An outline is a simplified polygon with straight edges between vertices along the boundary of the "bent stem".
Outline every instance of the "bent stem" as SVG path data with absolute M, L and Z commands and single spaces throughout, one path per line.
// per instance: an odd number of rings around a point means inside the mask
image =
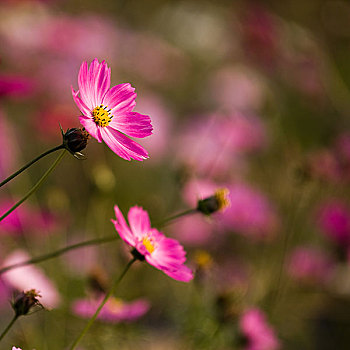
M 64 148 L 64 144 L 57 146 L 45 152 L 38 156 L 11 175 L 0 183 L 0 187 L 1 187 L 14 178 L 39 160 L 47 155 L 56 151 Z
M 119 238 L 116 234 L 112 236 L 110 236 L 78 243 L 60 249 L 28 260 L 4 267 L 0 269 L 0 275 L 10 270 L 24 266 L 37 263 L 51 259 L 59 256 L 72 250 L 81 248 L 86 246 L 93 245 L 101 244 L 115 240 Z
M 59 163 L 67 151 L 65 149 L 45 173 L 31 190 L 20 200 L 14 205 L 4 214 L 0 217 L 0 222 L 5 218 L 19 206 L 37 190 L 48 176 L 55 168 Z
M 171 222 L 172 221 L 183 216 L 190 215 L 198 212 L 197 208 L 192 208 L 185 211 L 174 215 L 161 221 L 160 222 L 155 224 L 156 227 L 161 227 L 165 226 Z
M 0 342 L 8 332 L 15 322 L 19 316 L 15 314 L 14 316 L 8 325 L 5 329 L 0 336 Z
M 90 319 L 88 323 L 69 349 L 70 350 L 71 350 L 75 349 L 78 344 L 83 337 L 87 332 L 96 319 L 100 312 L 103 307 L 114 292 L 116 288 L 131 266 L 131 265 L 138 259 L 134 258 L 133 259 L 129 261 L 129 262 L 124 269 L 117 279 L 116 279 L 108 293 L 107 293 L 99 306 L 94 314 Z

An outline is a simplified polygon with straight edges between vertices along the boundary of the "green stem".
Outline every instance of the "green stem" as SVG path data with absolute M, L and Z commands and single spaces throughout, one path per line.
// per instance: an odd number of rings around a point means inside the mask
M 172 221 L 183 216 L 189 215 L 191 214 L 198 213 L 198 212 L 197 208 L 192 208 L 180 213 L 174 215 L 161 221 L 160 222 L 155 224 L 156 227 L 162 227 L 166 225 Z
M 19 206 L 29 197 L 36 191 L 48 176 L 54 169 L 59 163 L 65 154 L 67 150 L 64 150 L 51 166 L 40 179 L 26 195 L 14 205 L 4 214 L 0 217 L 0 222 L 5 218 Z
M 7 178 L 0 183 L 0 187 L 1 187 L 18 175 L 28 168 L 33 164 L 39 160 L 47 155 L 56 151 L 60 149 L 63 149 L 64 147 L 63 145 L 59 145 L 59 146 L 53 148 L 43 153 L 25 165 L 17 171 Z
M 8 325 L 5 329 L 0 336 L 0 341 L 1 341 L 13 325 L 19 316 L 15 314 L 14 316 Z
M 118 239 L 118 235 L 114 234 L 115 235 L 102 238 L 94 239 L 88 241 L 82 242 L 65 247 L 55 251 L 21 262 L 1 268 L 0 271 L 0 275 L 10 270 L 24 266 L 37 263 L 57 257 L 72 250 L 81 248 L 86 246 L 93 245 L 101 244 L 112 241 Z
M 100 312 L 103 307 L 114 292 L 116 288 L 131 266 L 131 265 L 138 259 L 134 258 L 133 259 L 129 261 L 129 262 L 124 269 L 117 279 L 116 279 L 108 293 L 107 293 L 97 309 L 93 316 L 92 316 L 87 324 L 83 330 L 76 339 L 72 345 L 69 349 L 70 350 L 71 350 L 75 349 L 78 344 L 83 337 L 89 329 L 96 319 Z

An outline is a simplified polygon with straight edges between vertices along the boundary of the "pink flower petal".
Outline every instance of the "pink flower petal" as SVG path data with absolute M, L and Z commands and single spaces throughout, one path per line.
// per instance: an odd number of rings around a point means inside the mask
M 83 62 L 80 69 L 78 77 L 78 83 L 82 100 L 91 110 L 100 105 L 104 96 L 108 90 L 110 86 L 110 70 L 104 60 L 100 64 L 97 59 L 94 59 L 89 68 L 87 62 Z
M 151 135 L 153 130 L 150 117 L 136 112 L 130 112 L 124 115 L 115 115 L 109 125 L 110 127 L 123 133 L 129 136 L 134 137 L 143 138 Z
M 115 205 L 114 208 L 115 213 L 116 217 L 116 220 L 111 220 L 120 236 L 125 242 L 132 246 L 135 246 L 136 240 L 130 229 L 127 224 L 122 213 L 117 205 Z
M 136 90 L 128 83 L 123 83 L 125 84 L 120 84 L 112 87 L 105 95 L 103 99 L 102 104 L 110 109 L 112 109 L 111 113 L 115 116 L 122 115 L 132 111 L 136 104 L 135 99 L 137 95 L 134 91 Z
M 146 234 L 151 230 L 151 226 L 149 217 L 147 212 L 140 207 L 136 206 L 130 208 L 128 215 L 128 219 L 130 227 L 133 233 L 138 236 L 141 237 L 145 234 Z
M 74 87 L 71 87 L 72 95 L 75 102 L 82 113 L 86 116 L 91 116 L 91 112 L 90 110 L 82 100 L 78 97 L 79 91 L 80 90 L 76 91 L 72 88 Z
M 111 150 L 113 151 L 121 157 L 127 160 L 133 159 L 141 161 L 148 158 L 148 154 L 146 150 L 140 145 L 119 132 L 109 127 L 105 127 L 100 129 L 101 134 L 103 139 Z
M 79 119 L 81 124 L 83 125 L 90 135 L 94 137 L 97 141 L 101 143 L 102 142 L 102 138 L 101 134 L 100 129 L 93 120 L 92 118 L 89 118 L 85 116 L 80 116 Z

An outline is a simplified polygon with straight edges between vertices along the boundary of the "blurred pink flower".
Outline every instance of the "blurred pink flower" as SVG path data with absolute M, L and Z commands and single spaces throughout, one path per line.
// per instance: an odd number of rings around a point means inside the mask
M 173 116 L 165 104 L 158 95 L 147 93 L 146 94 L 138 95 L 138 103 L 137 101 L 138 110 L 142 113 L 146 113 L 152 116 L 152 124 L 154 133 L 148 137 L 143 141 L 143 145 L 147 148 L 151 157 L 150 162 L 164 158 L 170 152 L 170 148 L 172 136 L 171 129 L 172 131 Z
M 350 245 L 350 210 L 348 206 L 342 201 L 337 199 L 333 199 L 326 202 L 321 205 L 317 211 L 316 216 L 317 223 L 321 231 L 329 238 L 336 243 L 340 245 Z
M 309 165 L 312 176 L 319 179 L 326 181 L 337 182 L 341 181 L 342 177 L 342 170 L 339 162 L 333 151 L 325 149 L 317 152 L 312 153 L 309 157 Z
M 23 350 L 21 348 L 17 348 L 13 346 L 12 349 L 13 350 Z
M 267 140 L 265 127 L 259 118 L 238 113 L 230 115 L 212 115 L 191 120 L 186 126 L 185 130 L 182 131 L 177 146 L 179 159 L 187 165 L 194 168 L 199 174 L 212 175 L 222 175 L 229 170 L 235 170 L 235 173 L 239 173 L 244 164 L 244 156 L 248 154 L 261 151 L 266 147 Z
M 263 239 L 269 239 L 273 237 L 279 229 L 280 223 L 279 217 L 273 205 L 265 195 L 259 191 L 245 184 L 235 184 L 230 186 L 227 186 L 230 192 L 229 197 L 231 204 L 222 214 L 222 221 L 225 228 L 256 240 Z
M 229 66 L 220 69 L 211 77 L 210 84 L 210 94 L 213 99 L 221 110 L 230 111 L 246 111 L 246 112 L 259 110 L 263 103 L 265 93 L 262 79 L 252 71 L 242 66 Z
M 130 84 L 120 84 L 110 88 L 110 70 L 104 60 L 101 64 L 96 58 L 91 64 L 89 69 L 87 62 L 83 62 L 80 68 L 78 79 L 79 90 L 77 92 L 72 89 L 73 97 L 77 105 L 83 114 L 79 119 L 81 123 L 92 136 L 102 143 L 103 139 L 110 149 L 122 158 L 128 160 L 133 159 L 141 161 L 149 157 L 146 150 L 134 141 L 123 134 L 133 137 L 143 138 L 152 134 L 152 129 L 150 117 L 132 111 L 136 104 L 135 100 L 136 94 Z M 79 92 L 81 97 L 78 97 Z
M 172 46 L 167 42 L 153 35 L 135 32 L 123 29 L 120 33 L 120 44 L 118 58 L 119 64 L 125 69 L 132 74 L 136 74 L 149 83 L 162 86 L 169 85 L 172 87 L 181 83 L 186 76 L 187 70 L 187 58 L 183 52 L 178 47 Z
M 187 245 L 195 246 L 199 246 L 208 244 L 208 243 L 212 244 L 213 232 L 213 223 L 209 222 L 209 220 L 204 217 L 198 214 L 198 215 L 185 216 L 177 220 L 173 223 L 169 229 L 173 235 L 183 243 Z M 216 235 L 215 241 L 217 244 L 218 240 Z
M 144 315 L 148 311 L 150 307 L 149 302 L 143 299 L 138 299 L 131 302 L 126 302 L 116 298 L 110 298 L 103 307 L 97 318 L 103 321 L 112 323 L 125 322 L 129 322 L 137 319 Z M 73 312 L 78 316 L 90 318 L 95 312 L 102 301 L 102 297 L 99 299 L 81 299 L 77 300 L 73 303 L 72 308 Z
M 245 337 L 248 343 L 244 348 L 246 350 L 276 350 L 280 348 L 280 344 L 275 332 L 272 328 L 267 322 L 264 313 L 260 310 L 256 308 L 252 308 L 245 311 L 241 317 L 239 326 L 241 331 Z
M 114 21 L 106 16 L 80 15 L 79 16 L 55 15 L 45 24 L 45 30 L 43 48 L 46 52 L 52 52 L 55 57 L 60 56 L 65 59 L 68 57 L 76 60 L 91 59 L 97 56 L 103 56 L 111 59 L 115 56 L 118 45 L 119 37 Z
M 7 271 L 2 275 L 5 283 L 20 291 L 34 289 L 40 293 L 41 297 L 41 303 L 48 308 L 53 308 L 58 306 L 61 298 L 55 286 L 37 266 L 29 265 Z M 8 266 L 31 259 L 30 256 L 24 250 L 16 250 L 6 257 L 3 263 L 3 266 Z
M 34 126 L 38 131 L 37 136 L 41 139 L 48 142 L 52 143 L 55 139 L 58 144 L 62 139 L 59 125 L 60 123 L 64 131 L 77 125 L 76 111 L 71 104 L 66 104 L 62 103 L 58 104 L 51 103 L 51 104 L 43 107 L 37 114 L 33 116 L 33 122 Z
M 297 247 L 291 252 L 287 268 L 289 275 L 296 280 L 303 282 L 307 284 L 322 284 L 327 283 L 330 279 L 332 275 L 333 269 L 333 264 L 330 258 L 326 254 L 319 250 L 315 248 L 311 247 Z
M 255 2 L 247 7 L 245 13 L 242 19 L 243 43 L 247 53 L 250 57 L 254 59 L 257 63 L 273 69 L 278 67 L 280 56 L 280 47 L 281 41 L 280 34 L 281 30 L 275 17 L 262 5 Z
M 129 227 L 117 205 L 115 209 L 116 220 L 112 220 L 119 235 L 126 243 L 133 247 L 142 255 L 149 264 L 162 271 L 173 279 L 185 282 L 188 282 L 193 279 L 193 274 L 191 270 L 184 265 L 186 258 L 186 253 L 178 241 L 166 237 L 156 229 L 151 227 L 150 220 L 147 212 L 140 207 L 135 206 L 130 209 L 128 215 Z
M 23 234 L 29 235 L 32 234 L 39 234 L 50 233 L 56 230 L 59 226 L 58 220 L 56 220 L 55 216 L 48 212 L 37 210 L 25 204 L 24 203 L 0 222 L 0 234 L 18 235 Z M 2 199 L 0 202 L 0 213 L 3 214 L 15 204 L 16 200 Z
M 23 98 L 32 96 L 36 89 L 34 79 L 18 75 L 8 75 L 0 74 L 0 97 Z
M 183 197 L 186 203 L 191 207 L 195 207 L 198 200 L 205 198 L 213 194 L 218 187 L 227 187 L 229 190 L 228 198 L 231 204 L 222 212 L 215 213 L 213 217 L 219 228 L 215 226 L 215 232 L 220 232 L 224 229 L 233 231 L 256 240 L 272 238 L 278 230 L 280 225 L 280 221 L 277 213 L 273 205 L 264 194 L 246 184 L 240 183 L 228 184 L 216 184 L 210 180 L 202 180 L 189 181 L 184 187 L 183 192 Z

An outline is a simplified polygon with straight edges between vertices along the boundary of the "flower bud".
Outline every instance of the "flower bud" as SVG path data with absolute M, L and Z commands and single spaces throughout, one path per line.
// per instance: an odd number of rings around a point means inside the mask
M 218 189 L 213 195 L 202 200 L 199 200 L 197 204 L 197 210 L 206 215 L 209 215 L 218 211 L 222 211 L 226 209 L 226 208 L 230 206 L 230 201 L 228 197 L 230 191 L 226 188 L 221 188 L 223 189 Z
M 17 317 L 28 314 L 28 313 L 34 306 L 38 305 L 42 307 L 42 306 L 37 297 L 41 297 L 36 290 L 33 289 L 26 292 L 23 292 L 18 295 L 15 299 L 15 300 L 12 304 L 12 308 L 13 308 Z
M 63 145 L 69 152 L 75 156 L 75 157 L 80 158 L 83 156 L 80 152 L 81 151 L 87 146 L 87 143 L 90 137 L 89 133 L 84 129 L 86 128 L 72 128 L 70 129 L 66 129 L 68 130 L 64 133 L 62 129 L 61 129 L 63 140 Z

